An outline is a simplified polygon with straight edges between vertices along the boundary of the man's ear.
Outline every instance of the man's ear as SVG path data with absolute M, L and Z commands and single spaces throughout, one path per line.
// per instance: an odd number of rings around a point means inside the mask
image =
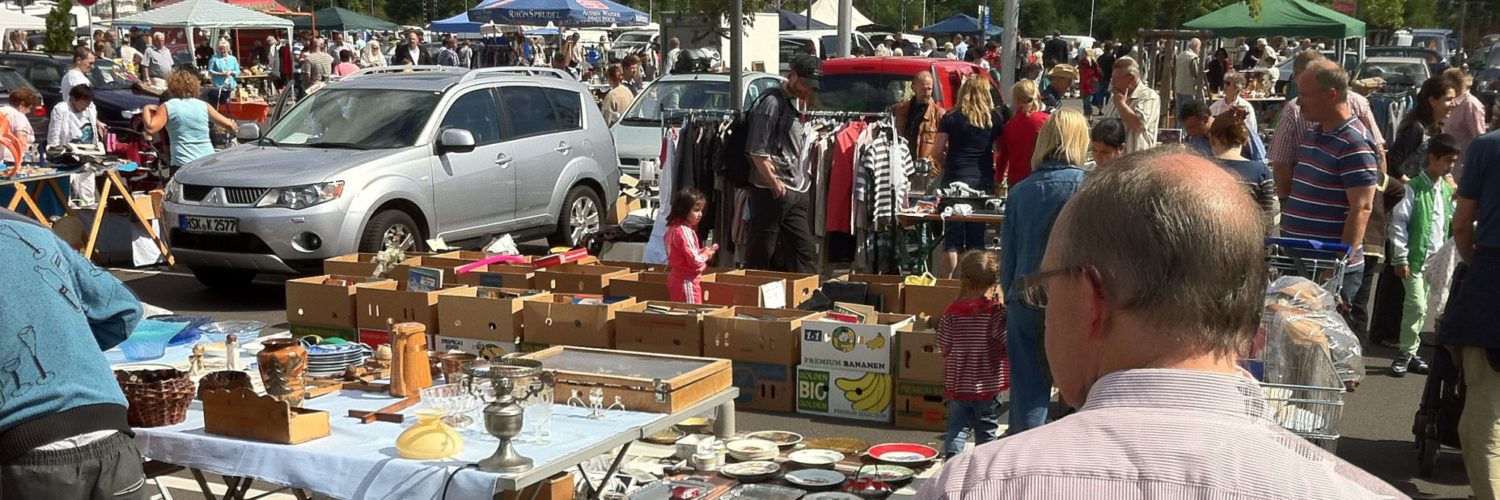
M 1083 285 L 1085 296 L 1082 301 L 1084 308 L 1083 313 L 1088 320 L 1088 340 L 1101 339 L 1105 333 L 1105 327 L 1109 318 L 1108 302 L 1101 275 L 1096 268 L 1089 266 L 1082 270 L 1079 275 Z

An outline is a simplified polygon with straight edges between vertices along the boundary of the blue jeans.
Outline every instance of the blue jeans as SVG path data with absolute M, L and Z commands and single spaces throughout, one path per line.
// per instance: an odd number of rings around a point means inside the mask
M 1043 355 L 1041 314 L 1016 301 L 1007 303 L 1007 354 L 1011 371 L 1011 406 L 1008 421 L 1009 427 L 1006 434 L 1013 434 L 1046 424 L 1051 392 L 1051 378 Z
M 949 222 L 944 224 L 944 246 L 946 250 L 962 253 L 967 250 L 982 250 L 986 249 L 985 238 L 987 228 L 984 223 L 960 222 Z
M 944 457 L 952 457 L 962 452 L 972 429 L 976 446 L 994 441 L 998 438 L 999 412 L 999 397 L 990 399 L 966 401 L 950 400 L 945 403 L 949 412 L 946 439 L 944 445 Z
M 1356 295 L 1363 284 L 1364 280 L 1364 266 L 1356 268 L 1347 268 L 1342 278 L 1342 283 L 1339 295 L 1343 300 L 1345 304 L 1354 304 Z M 1369 265 L 1368 261 L 1363 265 Z

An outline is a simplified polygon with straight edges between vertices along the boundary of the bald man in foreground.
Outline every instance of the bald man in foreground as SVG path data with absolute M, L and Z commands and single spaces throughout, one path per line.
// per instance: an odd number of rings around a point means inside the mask
M 1018 281 L 1013 290 L 1029 308 L 1044 310 L 1046 326 L 1045 346 L 1055 384 L 1066 403 L 1081 410 L 1057 422 L 986 445 L 952 459 L 916 495 L 921 500 L 1032 498 L 1312 498 L 1375 499 L 1407 497 L 1389 485 L 1277 425 L 1256 381 L 1246 377 L 1235 363 L 1255 335 L 1266 283 L 1262 224 L 1256 203 L 1237 185 L 1233 175 L 1207 160 L 1175 147 L 1130 154 L 1091 174 L 1057 219 L 1040 271 Z

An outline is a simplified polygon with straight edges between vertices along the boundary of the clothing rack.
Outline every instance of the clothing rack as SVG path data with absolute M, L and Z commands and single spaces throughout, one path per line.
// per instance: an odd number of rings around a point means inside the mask
M 894 115 L 888 112 L 858 112 L 836 111 L 806 111 L 801 113 L 803 117 L 814 118 L 829 118 L 842 120 L 861 119 L 883 119 L 890 118 Z

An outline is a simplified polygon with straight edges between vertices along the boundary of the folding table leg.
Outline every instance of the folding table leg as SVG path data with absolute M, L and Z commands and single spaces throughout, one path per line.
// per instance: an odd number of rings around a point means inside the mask
M 219 500 L 212 492 L 201 470 L 194 468 L 189 468 L 200 488 L 200 490 L 207 500 Z
M 615 475 L 626 456 L 631 444 L 626 442 L 621 448 L 602 480 L 598 488 L 594 488 L 590 496 L 590 500 L 598 500 L 602 494 L 602 489 L 608 485 L 611 478 Z

